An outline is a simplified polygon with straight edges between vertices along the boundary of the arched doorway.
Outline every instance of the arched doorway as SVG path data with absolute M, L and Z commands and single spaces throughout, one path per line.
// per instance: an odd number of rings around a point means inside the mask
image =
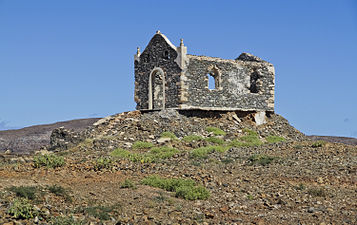
M 150 73 L 149 78 L 149 82 L 148 101 L 148 108 L 149 110 L 156 109 L 165 109 L 165 76 L 164 72 L 161 68 L 157 67 L 155 67 Z

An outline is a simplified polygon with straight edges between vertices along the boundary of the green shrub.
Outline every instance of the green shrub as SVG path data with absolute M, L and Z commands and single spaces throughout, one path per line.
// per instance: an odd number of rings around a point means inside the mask
M 211 143 L 220 144 L 218 145 L 223 145 L 224 144 L 224 140 L 221 139 L 216 137 L 209 137 L 204 140 Z
M 127 159 L 134 162 L 149 163 L 158 161 L 164 159 L 170 158 L 179 152 L 179 150 L 165 146 L 161 147 L 154 147 L 149 151 L 145 153 L 137 153 L 122 149 L 117 149 L 112 152 L 111 151 L 111 156 L 116 157 Z
M 178 139 L 176 135 L 175 134 L 171 132 L 166 131 L 160 134 L 162 135 L 159 136 L 163 137 L 170 138 L 173 140 L 174 140 Z
M 57 216 L 51 219 L 51 223 L 49 224 L 54 225 L 81 225 L 85 223 L 77 221 L 72 217 L 74 216 Z
M 229 143 L 229 146 L 234 147 L 245 147 L 254 146 L 258 146 L 263 144 L 261 140 L 260 141 L 259 136 L 257 132 L 247 129 L 243 129 L 243 132 L 246 134 L 238 139 L 240 140 L 234 140 Z
M 327 193 L 326 193 L 325 189 L 321 187 L 322 188 L 311 188 L 307 190 L 307 193 L 312 196 L 319 197 L 325 197 Z
M 211 132 L 215 135 L 222 135 L 222 136 L 226 135 L 226 132 L 225 132 L 219 128 L 215 127 L 206 127 L 206 131 L 209 132 Z
M 249 129 L 248 128 L 244 128 L 243 131 L 246 135 L 251 136 L 259 136 L 257 132 Z
M 30 204 L 28 200 L 25 198 L 16 198 L 11 204 L 10 209 L 9 207 L 8 213 L 17 219 L 25 219 L 34 218 L 38 213 L 34 208 L 32 204 Z
M 92 216 L 101 220 L 109 220 L 110 218 L 109 212 L 110 214 L 113 210 L 113 208 L 112 207 L 98 206 L 92 206 L 84 209 L 84 210 L 88 215 Z
M 215 152 L 224 152 L 229 149 L 229 146 L 205 146 L 207 147 L 202 147 L 195 149 L 192 150 L 190 154 L 191 157 L 196 158 L 207 158 L 208 156 L 208 154 Z
M 61 186 L 55 184 L 55 185 L 50 186 L 49 185 L 47 189 L 52 193 L 58 196 L 64 197 L 67 202 L 71 202 L 72 200 L 71 195 L 70 197 L 66 190 L 66 189 Z
M 322 147 L 327 143 L 324 141 L 320 140 L 315 142 L 310 146 L 314 148 Z
M 136 141 L 132 146 L 133 149 L 148 149 L 153 147 L 154 145 L 153 143 L 140 141 Z
M 250 194 L 248 194 L 247 197 L 248 200 L 253 200 L 254 198 L 254 196 Z
M 283 137 L 277 136 L 269 136 L 265 138 L 268 143 L 275 143 L 280 142 L 284 142 L 287 140 Z
M 203 137 L 196 135 L 187 135 L 189 136 L 185 136 L 182 140 L 185 142 L 190 142 L 203 140 Z
M 202 186 L 181 186 L 176 189 L 176 197 L 180 197 L 187 200 L 193 200 L 208 199 L 210 195 L 209 191 L 205 188 Z
M 204 187 L 196 185 L 195 181 L 188 179 L 175 179 L 173 178 L 169 179 L 161 178 L 157 176 L 153 175 L 145 178 L 142 180 L 142 184 L 163 189 L 167 191 L 174 192 L 175 192 L 176 196 L 176 197 L 180 197 L 185 199 L 188 200 L 207 199 L 209 196 L 209 191 L 204 188 Z
M 248 159 L 251 165 L 260 165 L 264 166 L 269 164 L 273 162 L 273 161 L 277 159 L 277 157 L 274 157 L 265 155 L 255 154 L 257 155 L 253 155 L 250 157 Z
M 32 200 L 36 198 L 36 196 L 37 188 L 33 186 L 23 186 L 15 187 L 17 186 L 13 186 L 9 188 L 9 192 L 10 191 L 16 194 L 16 196 L 25 198 L 30 199 Z
M 113 162 L 112 162 L 111 158 L 107 157 L 101 157 L 97 159 L 95 163 L 94 168 L 96 170 L 107 169 L 111 169 L 112 167 Z
M 47 154 L 45 155 L 39 155 L 35 156 L 33 160 L 34 164 L 34 167 L 37 168 L 44 166 L 50 168 L 55 168 L 63 166 L 65 164 L 64 157 L 55 155 L 56 154 Z
M 120 188 L 132 188 L 132 189 L 136 188 L 135 184 L 129 179 L 125 179 L 125 181 L 121 184 Z
M 301 183 L 297 186 L 295 186 L 295 190 L 296 189 L 301 191 L 306 189 L 306 186 L 304 184 Z

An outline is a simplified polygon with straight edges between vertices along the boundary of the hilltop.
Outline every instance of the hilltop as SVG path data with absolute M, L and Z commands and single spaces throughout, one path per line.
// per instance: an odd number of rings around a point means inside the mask
M 73 130 L 63 127 L 54 129 L 50 138 L 48 150 L 43 149 L 35 155 L 19 156 L 6 156 L 0 166 L 0 195 L 1 199 L 0 216 L 0 223 L 14 221 L 18 224 L 121 224 L 272 224 L 356 224 L 357 150 L 356 146 L 312 140 L 291 126 L 286 119 L 273 113 L 269 114 L 265 124 L 257 126 L 251 113 L 186 111 L 165 110 L 153 112 L 132 111 L 115 115 L 98 120 L 93 125 L 81 130 Z M 23 214 L 14 219 L 21 208 Z

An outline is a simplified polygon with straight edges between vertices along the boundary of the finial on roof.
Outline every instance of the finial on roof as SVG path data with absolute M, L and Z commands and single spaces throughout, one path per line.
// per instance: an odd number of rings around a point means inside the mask
M 180 46 L 181 46 L 185 45 L 183 43 L 183 39 L 181 37 L 180 42 Z
M 137 55 L 140 55 L 140 47 L 137 47 Z
M 157 29 L 156 34 L 161 34 L 160 30 L 158 30 Z

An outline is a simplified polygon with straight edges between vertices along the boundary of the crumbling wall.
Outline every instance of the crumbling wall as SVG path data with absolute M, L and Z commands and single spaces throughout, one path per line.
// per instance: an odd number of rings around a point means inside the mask
M 153 109 L 162 109 L 163 105 L 163 98 L 165 98 L 165 108 L 178 108 L 178 101 L 180 77 L 181 69 L 175 61 L 177 54 L 176 49 L 173 48 L 161 34 L 156 34 L 151 40 L 144 51 L 134 63 L 135 73 L 135 100 L 137 104 L 136 108 L 140 110 L 149 108 L 149 84 L 150 74 L 154 68 L 161 68 L 165 77 L 160 77 L 160 75 L 156 73 L 152 75 L 154 77 L 152 82 Z M 162 83 L 163 78 L 165 81 L 165 95 L 163 95 L 163 86 L 159 84 Z
M 187 71 L 185 74 L 185 86 L 187 86 L 187 100 L 179 107 L 182 109 L 196 109 L 219 110 L 241 110 L 270 111 L 274 111 L 274 69 L 273 65 L 249 54 L 243 53 L 241 57 L 235 60 L 224 60 L 224 59 L 200 56 L 187 55 L 189 60 Z M 213 71 L 219 78 L 219 85 L 214 89 L 210 90 L 208 87 L 208 75 Z

